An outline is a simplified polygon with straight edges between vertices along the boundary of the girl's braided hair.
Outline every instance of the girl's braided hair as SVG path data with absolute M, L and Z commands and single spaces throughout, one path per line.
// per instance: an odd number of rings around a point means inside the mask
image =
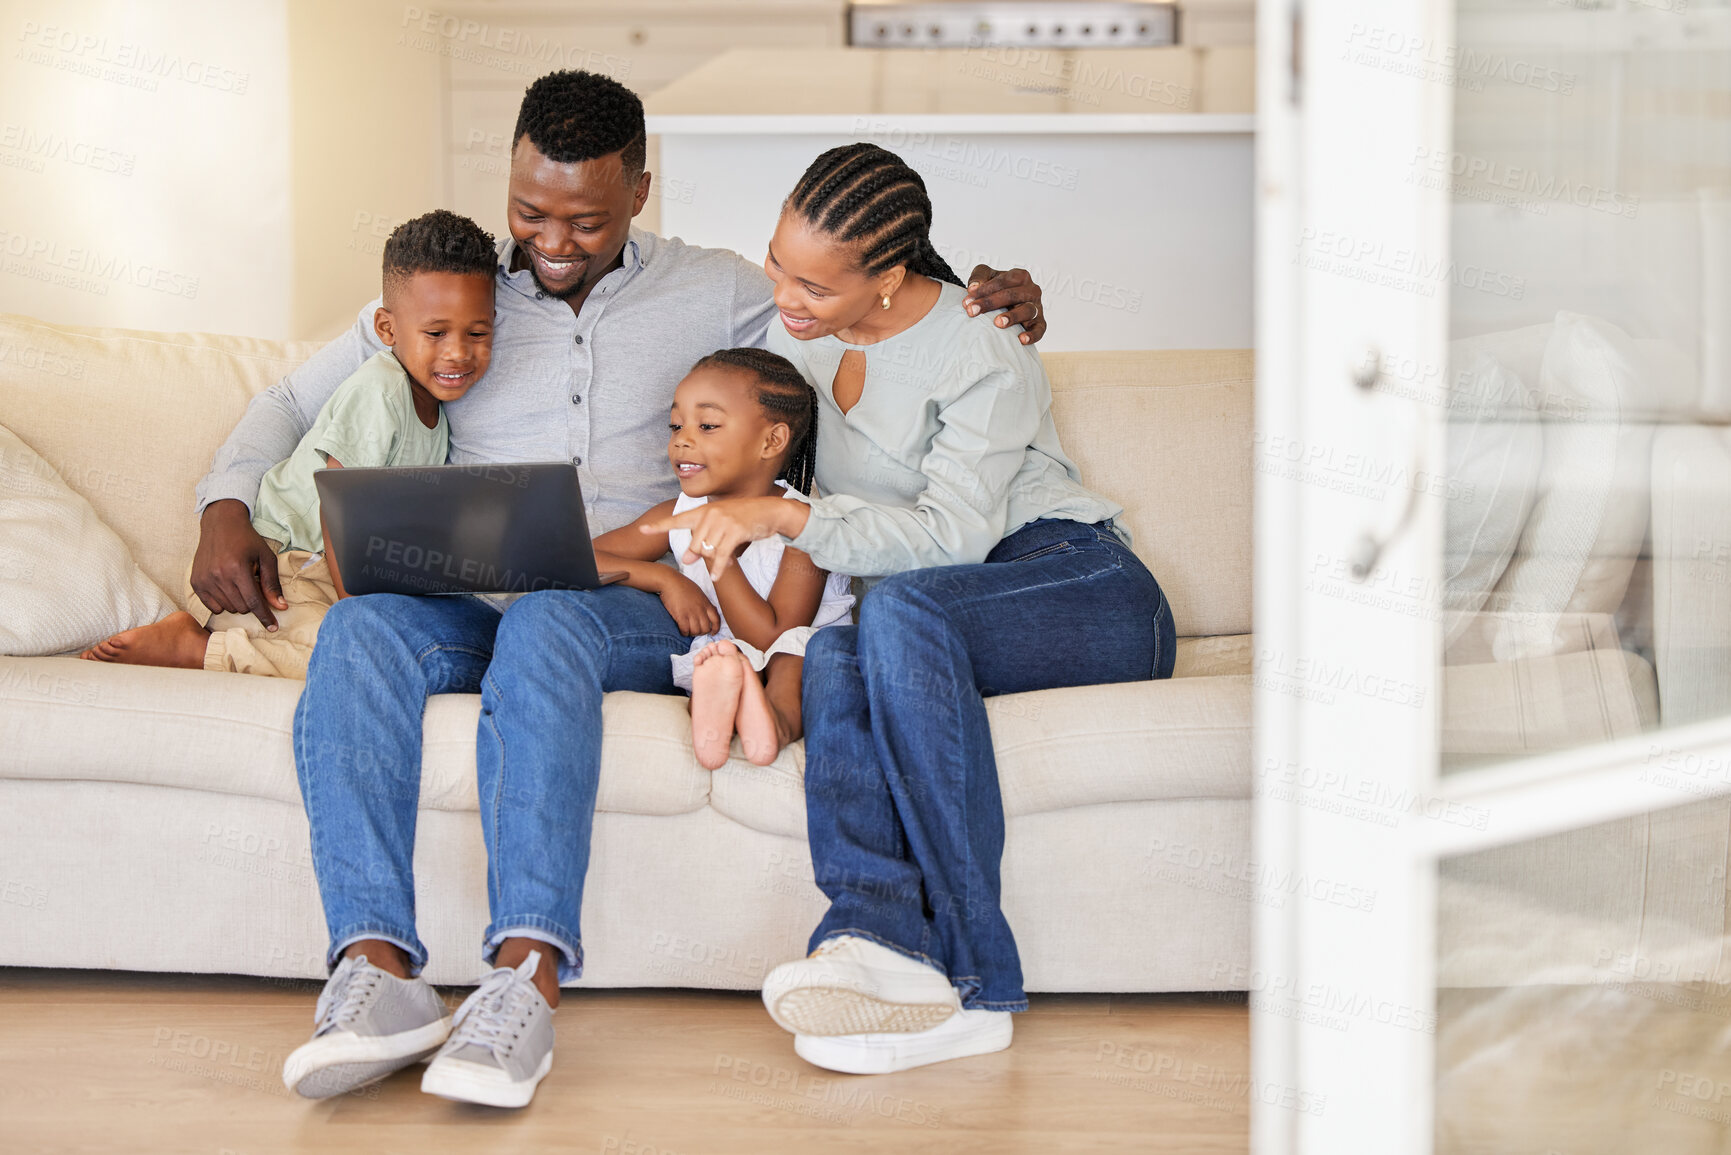
M 790 432 L 789 446 L 778 477 L 802 493 L 809 495 L 814 480 L 818 413 L 817 393 L 790 361 L 774 353 L 761 348 L 730 348 L 716 351 L 702 358 L 693 366 L 693 370 L 717 366 L 738 369 L 750 373 L 756 380 L 755 398 L 773 419 L 788 424 Z
M 859 142 L 831 149 L 818 157 L 808 168 L 784 204 L 784 211 L 791 211 L 825 234 L 858 247 L 858 262 L 867 274 L 875 274 L 900 264 L 913 273 L 958 285 L 963 283 L 933 247 L 930 238 L 932 206 L 921 176 L 895 154 L 875 144 Z

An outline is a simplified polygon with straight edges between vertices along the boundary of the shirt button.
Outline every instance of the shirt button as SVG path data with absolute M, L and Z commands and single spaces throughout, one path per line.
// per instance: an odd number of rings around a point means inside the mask
M 571 395 L 571 401 L 574 405 L 581 404 L 581 396 L 575 393 Z
M 545 292 L 538 290 L 535 295 L 537 300 L 544 299 L 546 295 Z
M 575 344 L 581 345 L 584 343 L 584 339 L 581 334 L 577 334 L 574 338 Z
M 582 462 L 581 456 L 576 456 L 572 458 L 572 465 L 581 467 Z

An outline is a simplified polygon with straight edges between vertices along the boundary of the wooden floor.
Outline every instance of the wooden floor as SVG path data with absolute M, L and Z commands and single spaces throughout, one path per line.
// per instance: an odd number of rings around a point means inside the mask
M 569 991 L 557 1013 L 556 1064 L 529 1109 L 511 1112 L 454 1104 L 419 1093 L 419 1066 L 333 1102 L 309 1103 L 288 1093 L 280 1083 L 283 1058 L 310 1034 L 317 984 L 241 978 L 0 969 L 0 1152 L 261 1154 L 269 1152 L 465 1153 L 571 1151 L 643 1155 L 802 1152 L 1171 1152 L 1195 1155 L 1248 1150 L 1248 1010 L 1242 996 L 1036 996 L 1007 1052 L 877 1078 L 838 1076 L 804 1064 L 752 994 L 651 991 Z
M 1546 986 L 1438 992 L 1435 1152 L 1439 1155 L 1724 1155 L 1731 1150 L 1731 985 L 1701 983 Z

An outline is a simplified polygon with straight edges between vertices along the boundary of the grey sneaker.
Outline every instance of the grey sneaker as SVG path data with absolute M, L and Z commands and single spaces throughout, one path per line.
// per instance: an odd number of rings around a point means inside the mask
M 516 970 L 504 967 L 493 970 L 456 1012 L 452 1033 L 423 1076 L 422 1091 L 450 1099 L 499 1107 L 523 1107 L 531 1101 L 538 1085 L 551 1068 L 554 1038 L 553 1011 L 531 980 L 543 958 L 540 951 L 532 951 Z
M 316 1028 L 311 1040 L 290 1054 L 283 1065 L 284 1085 L 305 1098 L 320 1099 L 340 1094 L 374 1081 L 415 1062 L 437 1050 L 449 1033 L 451 1021 L 437 992 L 421 978 L 399 979 L 371 964 L 364 956 L 342 959 L 319 996 L 315 1013 Z

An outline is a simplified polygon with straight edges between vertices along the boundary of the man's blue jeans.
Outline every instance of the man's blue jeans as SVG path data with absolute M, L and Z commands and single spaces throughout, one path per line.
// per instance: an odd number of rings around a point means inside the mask
M 617 585 L 590 591 L 542 591 L 522 596 L 503 614 L 474 598 L 367 595 L 338 601 L 322 623 L 295 719 L 295 762 L 312 834 L 313 859 L 330 936 L 329 964 L 353 941 L 375 937 L 402 947 L 418 974 L 428 955 L 416 932 L 412 861 L 419 797 L 424 702 L 429 694 L 479 691 L 483 700 L 476 742 L 480 812 L 487 853 L 490 920 L 482 950 L 490 960 L 506 937 L 533 937 L 559 949 L 561 980 L 577 976 L 582 964 L 579 917 L 597 791 L 602 733 L 602 694 L 615 690 L 674 693 L 669 658 L 689 645 L 655 595 Z
M 807 647 L 803 685 L 808 831 L 817 884 L 832 901 L 810 944 L 843 934 L 861 935 L 947 972 L 967 1008 L 1018 1011 L 1027 1007 L 1016 943 L 999 905 L 1004 818 L 984 696 L 1066 686 L 1170 677 L 1175 655 L 1175 627 L 1165 598 L 1153 576 L 1106 526 L 1042 519 L 1005 538 L 982 564 L 915 569 L 884 579 L 863 599 L 858 626 L 820 630 Z

